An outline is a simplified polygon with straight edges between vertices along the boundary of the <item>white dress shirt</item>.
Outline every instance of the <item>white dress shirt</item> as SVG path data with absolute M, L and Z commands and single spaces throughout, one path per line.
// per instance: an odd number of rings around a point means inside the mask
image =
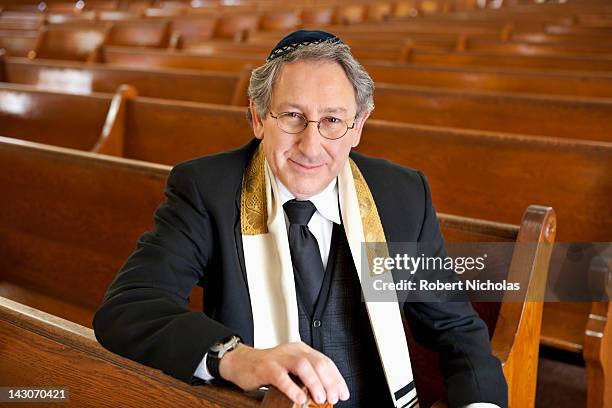
M 316 208 L 315 212 L 308 223 L 308 227 L 317 240 L 324 268 L 326 268 L 330 250 L 333 227 L 334 223 L 341 224 L 338 193 L 337 177 L 321 192 L 309 198 Z M 275 176 L 279 194 L 278 201 L 282 206 L 288 201 L 296 198 Z M 206 381 L 213 379 L 206 367 L 206 354 L 198 366 L 194 375 Z M 472 403 L 462 408 L 499 408 L 497 405 L 486 403 Z M 289 221 L 285 213 L 285 220 L 288 231 L 289 225 Z

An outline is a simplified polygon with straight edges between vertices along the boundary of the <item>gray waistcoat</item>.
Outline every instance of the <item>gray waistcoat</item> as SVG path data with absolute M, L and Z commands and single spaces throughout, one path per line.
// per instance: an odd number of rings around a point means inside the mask
M 349 401 L 339 402 L 334 406 L 340 408 L 355 407 L 393 407 L 371 329 L 365 305 L 362 301 L 360 285 L 343 227 L 334 223 L 330 253 L 323 283 L 313 316 L 310 316 L 300 300 L 300 292 L 297 293 L 298 299 L 299 329 L 302 341 L 331 358 L 335 363 L 346 382 L 351 395 Z

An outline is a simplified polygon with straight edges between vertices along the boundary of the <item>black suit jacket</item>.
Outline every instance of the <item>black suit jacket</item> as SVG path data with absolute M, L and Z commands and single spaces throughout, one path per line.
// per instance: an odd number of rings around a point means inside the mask
M 169 175 L 165 192 L 167 199 L 155 212 L 155 229 L 142 235 L 135 250 L 118 273 L 94 318 L 93 324 L 97 340 L 109 350 L 166 372 L 186 382 L 195 383 L 193 373 L 207 351 L 214 343 L 231 334 L 239 334 L 247 344 L 253 344 L 253 325 L 240 230 L 240 195 L 243 172 L 260 141 L 254 140 L 241 149 L 199 158 L 177 165 Z M 404 311 L 415 338 L 426 347 L 441 352 L 440 365 L 447 384 L 451 405 L 460 405 L 472 402 L 491 402 L 503 406 L 507 405 L 507 387 L 499 362 L 491 353 L 487 327 L 468 303 L 405 303 Z M 351 157 L 358 166 L 367 182 L 377 206 L 387 242 L 443 242 L 427 183 L 422 174 L 386 161 L 351 153 Z M 204 313 L 188 311 L 187 307 L 192 289 L 196 284 L 205 287 Z

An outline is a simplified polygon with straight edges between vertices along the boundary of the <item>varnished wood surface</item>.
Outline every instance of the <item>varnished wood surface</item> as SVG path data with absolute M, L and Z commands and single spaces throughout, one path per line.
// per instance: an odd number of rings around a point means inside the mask
M 612 404 L 612 302 L 596 302 L 592 303 L 584 335 L 584 357 L 586 362 L 587 380 L 588 385 L 587 394 L 587 408 L 593 408 L 600 407 L 609 408 Z
M 1 228 L 8 244 L 0 247 L 3 258 L 3 275 L 4 287 L 13 288 L 4 292 L 44 308 L 57 308 L 57 301 L 53 299 L 48 306 L 45 302 L 48 296 L 75 304 L 59 312 L 67 318 L 72 318 L 65 313 L 87 307 L 94 308 L 100 300 L 100 288 L 105 288 L 126 255 L 133 247 L 133 242 L 117 240 L 119 236 L 133 236 L 134 231 L 148 228 L 151 214 L 162 199 L 161 194 L 168 167 L 119 159 L 107 158 L 69 150 L 3 139 L 0 144 L 1 163 L 13 172 L 23 173 L 32 180 L 29 186 L 21 186 L 18 180 L 13 180 L 13 184 L 2 181 L 19 201 L 33 191 L 45 197 L 44 203 L 47 210 L 65 213 L 62 219 L 36 217 L 40 210 L 32 206 L 17 211 L 9 206 L 1 209 L 8 215 Z M 517 226 L 500 224 L 451 216 L 440 215 L 444 233 L 474 240 L 487 236 L 491 240 L 511 241 L 522 234 Z M 523 341 L 521 336 L 508 335 L 526 324 L 534 324 L 515 311 L 502 321 L 511 326 L 497 332 L 496 313 L 509 314 L 505 309 L 515 307 L 485 302 L 478 307 L 497 338 L 495 352 L 504 361 L 509 360 L 510 352 Z M 521 261 L 513 267 L 517 278 L 531 280 L 530 273 L 541 270 Z M 107 228 L 116 229 L 113 245 L 119 249 L 113 252 L 106 251 L 103 245 L 107 239 Z M 49 235 L 50 230 L 55 234 L 54 241 L 67 251 L 64 256 L 54 248 L 45 243 L 44 237 Z M 87 248 L 95 248 L 97 253 L 105 253 L 109 262 L 102 265 Z M 114 221 L 110 227 L 104 221 L 105 208 L 115 208 L 110 214 Z M 46 177 L 30 175 L 33 160 Z M 52 193 L 59 189 L 72 199 L 68 203 Z M 27 219 L 37 227 L 25 235 L 23 226 Z M 20 240 L 20 247 L 37 249 L 28 255 L 12 244 Z M 436 368 L 424 353 L 426 363 L 423 374 Z M 132 200 L 143 217 L 138 217 L 126 203 Z M 436 400 L 440 394 L 428 394 L 424 390 L 422 398 Z M 87 176 L 96 172 L 97 183 L 93 186 Z M 139 197 L 135 200 L 125 196 L 127 189 Z M 60 262 L 70 253 L 70 265 Z M 125 201 L 122 207 L 113 206 L 114 201 Z M 54 278 L 54 270 L 61 271 L 61 279 Z M 28 264 L 24 266 L 21 256 L 28 257 Z M 36 291 L 43 291 L 44 296 L 35 297 Z M 80 229 L 69 229 L 78 222 Z M 82 208 L 87 200 L 90 208 Z M 87 276 L 82 275 L 82 270 L 88 270 Z M 15 290 L 15 285 L 24 287 Z M 525 389 L 525 384 L 516 389 Z
M 612 115 L 612 99 L 595 99 L 555 96 L 526 95 L 515 93 L 436 89 L 422 87 L 379 84 L 376 88 L 375 109 L 371 118 L 398 122 L 512 133 L 578 139 L 612 141 L 612 124 L 609 119 Z
M 0 135 L 25 139 L 38 142 L 85 150 L 89 150 L 95 145 L 101 134 L 106 116 L 109 110 L 111 98 L 109 94 L 91 94 L 87 96 L 43 91 L 28 85 L 0 84 Z
M 449 52 L 420 49 L 416 48 L 410 51 L 406 56 L 405 62 L 409 63 L 420 64 L 452 65 L 469 66 L 509 67 L 532 68 L 554 70 L 578 70 L 610 72 L 612 68 L 612 55 L 585 55 L 573 56 L 543 55 L 535 56 L 492 53 L 474 51 L 462 52 Z
M 5 58 L 3 82 L 34 85 L 46 89 L 84 93 L 95 92 L 113 92 L 122 84 L 130 84 L 136 87 L 141 96 L 224 104 L 233 104 L 232 96 L 240 79 L 240 74 L 211 71 L 197 71 L 178 69 L 167 69 L 115 67 L 102 64 L 83 64 L 72 62 L 61 62 L 49 60 L 32 60 L 17 58 Z M 394 89 L 383 83 L 394 83 L 408 85 L 457 89 L 465 88 L 509 92 L 588 96 L 593 97 L 612 97 L 612 75 L 600 73 L 545 73 L 529 70 L 507 70 L 493 73 L 490 69 L 480 68 L 471 70 L 430 66 L 424 67 L 385 63 L 371 63 L 366 67 L 381 89 Z M 562 101 L 560 105 L 550 108 L 565 112 L 564 106 L 574 115 L 584 111 L 579 102 L 573 110 L 568 101 Z M 520 112 L 527 118 L 532 118 L 543 112 L 522 108 Z M 522 126 L 521 130 L 532 121 L 515 121 L 514 126 Z M 498 102 L 512 105 L 513 95 L 509 95 L 510 102 L 501 97 Z M 587 138 L 589 132 L 573 132 L 579 138 Z M 376 101 L 379 109 L 385 100 L 377 94 Z M 536 100 L 536 107 L 547 100 Z M 407 120 L 400 117 L 401 122 Z
M 541 340 L 542 344 L 559 349 L 575 353 L 582 353 L 584 349 L 584 334 L 588 319 L 591 307 L 591 302 L 550 302 L 545 305 L 546 311 L 546 315 L 543 321 Z
M 23 58 L 11 58 L 6 61 L 4 82 L 33 85 L 43 88 L 59 91 L 66 90 L 81 93 L 99 92 L 112 93 L 122 84 L 129 84 L 134 86 L 140 95 L 152 97 L 223 104 L 231 105 L 231 99 L 240 78 L 238 74 L 219 72 L 209 72 L 166 69 L 162 70 L 150 69 L 139 69 L 107 66 L 102 64 L 84 64 L 80 63 L 48 60 L 30 60 Z
M 1 205 L 4 216 L 0 227 L 2 262 L 1 279 L 92 310 L 101 305 L 102 297 L 118 269 L 135 247 L 136 239 L 152 225 L 152 212 L 163 199 L 163 187 L 170 167 L 129 161 L 117 165 L 115 159 L 95 160 L 96 156 L 88 153 L 81 153 L 67 160 L 59 148 L 29 149 L 23 154 L 17 154 L 20 150 L 19 145 L 3 144 L 0 154 L 3 169 L 0 173 L 0 181 L 11 200 L 3 200 Z M 23 188 L 33 183 L 41 183 L 35 188 Z
M 32 57 L 66 60 L 86 61 L 94 51 L 104 43 L 109 28 L 106 24 L 81 27 L 77 29 L 73 27 L 65 27 L 61 26 L 45 27 L 42 29 L 39 42 Z
M 3 340 L 0 355 L 3 361 L 0 379 L 3 385 L 19 387 L 68 387 L 71 406 L 124 407 L 165 407 L 169 405 L 211 407 L 257 407 L 260 403 L 238 391 L 216 387 L 192 387 L 158 371 L 144 366 L 109 352 L 97 343 L 92 330 L 0 297 L 0 336 Z
M 224 56 L 211 56 L 175 51 L 141 50 L 125 47 L 115 47 L 107 46 L 102 49 L 101 62 L 116 65 L 137 67 L 203 69 L 216 71 L 235 72 L 242 70 L 245 65 L 250 64 L 257 66 L 262 65 L 265 61 L 260 57 L 255 57 L 241 56 L 237 54 Z
M 554 206 L 560 221 L 558 237 L 562 240 L 608 241 L 612 216 L 608 210 L 609 199 L 612 195 L 612 147 L 610 143 L 523 136 L 411 125 L 372 120 L 366 124 L 363 137 L 358 150 L 424 171 L 429 178 L 437 208 L 442 211 L 504 222 L 519 219 L 524 208 L 534 202 Z M 172 164 L 200 155 L 217 152 L 238 146 L 251 139 L 253 133 L 245 119 L 244 109 L 185 102 L 174 102 L 135 97 L 126 104 L 124 153 L 127 157 L 154 162 Z M 500 207 L 496 204 L 499 197 L 504 197 L 505 205 Z M 508 188 L 513 188 L 514 194 L 507 194 Z M 64 132 L 63 137 L 72 137 L 70 133 Z M 590 197 L 586 203 L 582 197 Z
M 166 20 L 148 19 L 146 20 L 138 20 L 115 22 L 109 30 L 108 34 L 105 40 L 105 44 L 116 46 L 150 47 L 155 48 L 167 48 L 169 44 L 171 34 L 170 21 Z
M 421 65 L 414 65 L 385 62 L 370 62 L 365 65 L 368 72 L 376 82 L 457 89 L 488 90 L 503 92 L 510 92 L 600 97 L 612 97 L 612 75 L 606 72 L 548 71 L 529 69 L 476 67 Z

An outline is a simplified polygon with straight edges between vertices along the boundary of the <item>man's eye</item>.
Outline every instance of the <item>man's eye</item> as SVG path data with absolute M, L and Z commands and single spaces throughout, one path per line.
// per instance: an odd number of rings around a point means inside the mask
M 331 124 L 336 124 L 341 122 L 341 119 L 334 117 L 329 116 L 331 117 L 326 117 L 325 120 Z
M 293 118 L 301 118 L 301 115 L 299 113 L 295 112 L 288 112 L 287 115 L 288 117 Z

